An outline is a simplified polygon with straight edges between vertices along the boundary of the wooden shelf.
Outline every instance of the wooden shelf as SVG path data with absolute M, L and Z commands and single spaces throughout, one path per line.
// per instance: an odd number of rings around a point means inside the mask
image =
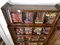
M 52 27 L 54 25 L 48 24 L 10 24 L 12 25 L 8 25 L 8 27 Z
M 21 10 L 21 11 L 25 12 L 29 11 L 27 12 L 36 12 L 34 11 L 43 12 L 60 12 L 57 10 Z M 17 9 L 16 8 L 16 10 L 17 10 Z
M 19 35 L 15 35 L 18 36 L 27 36 L 25 35 L 30 36 L 41 36 L 38 34 L 23 34 Z

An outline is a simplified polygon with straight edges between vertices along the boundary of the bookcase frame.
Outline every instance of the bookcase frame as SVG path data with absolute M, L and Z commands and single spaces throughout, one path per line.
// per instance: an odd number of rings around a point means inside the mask
M 59 14 L 59 11 L 54 7 L 56 6 L 50 5 L 40 5 L 42 6 L 38 5 L 16 5 L 7 3 L 1 8 L 5 18 L 8 26 L 7 26 L 12 37 L 14 44 L 17 45 L 16 42 L 16 35 L 14 29 L 16 27 L 51 27 L 51 31 L 50 29 L 48 36 L 47 34 L 47 38 L 43 45 L 46 45 L 49 40 L 49 39 L 55 30 L 57 22 L 59 19 L 60 14 L 57 15 L 55 20 L 54 20 L 53 24 L 12 24 L 9 19 L 7 12 L 7 10 L 11 8 L 12 9 L 19 9 L 24 10 L 25 8 L 25 11 L 40 11 L 44 12 L 42 11 L 47 12 L 51 12 L 49 11 L 54 12 L 58 12 Z

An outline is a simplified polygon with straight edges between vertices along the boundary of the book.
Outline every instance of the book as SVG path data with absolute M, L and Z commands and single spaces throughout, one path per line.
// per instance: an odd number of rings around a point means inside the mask
M 30 42 L 24 42 L 24 45 L 30 45 Z
M 40 42 L 37 44 L 42 45 L 43 45 L 44 42 Z
M 47 12 L 45 17 L 45 21 L 43 21 L 47 24 L 52 24 L 53 23 L 55 18 L 56 18 L 57 13 L 55 12 Z
M 44 42 L 45 42 L 46 38 L 46 35 L 41 35 L 39 39 L 39 41 Z
M 16 30 L 16 34 L 19 35 L 24 34 L 24 30 L 21 26 L 21 28 L 17 28 Z
M 20 35 L 22 36 L 17 36 L 17 42 L 23 42 L 24 40 L 24 36 Z
M 16 44 L 18 45 L 23 45 L 23 42 L 19 42 L 19 43 Z
M 48 34 L 50 29 L 49 27 L 47 28 L 43 28 L 43 32 L 44 34 Z
M 39 41 L 39 36 L 32 35 L 34 36 L 31 37 L 31 41 Z
M 22 23 L 23 22 L 22 19 L 22 12 L 12 11 L 11 14 L 13 22 L 14 23 Z
M 37 42 L 31 42 L 30 45 L 38 45 Z
M 28 41 L 26 42 L 31 41 L 31 35 L 25 35 L 24 40 L 24 41 Z
M 41 23 L 45 22 L 44 21 L 45 12 L 37 12 L 37 15 L 35 21 L 36 24 Z
M 25 27 L 25 34 L 32 34 L 32 27 Z
M 39 34 L 40 36 L 42 29 L 41 27 L 35 27 L 34 32 L 35 34 Z
M 24 21 L 26 24 L 32 24 L 33 22 L 34 12 L 25 12 L 26 17 Z

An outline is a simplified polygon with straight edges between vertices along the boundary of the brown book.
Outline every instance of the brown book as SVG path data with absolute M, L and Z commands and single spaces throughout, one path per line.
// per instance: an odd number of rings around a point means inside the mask
M 37 16 L 35 20 L 35 23 L 43 23 L 44 21 L 45 12 L 37 12 Z

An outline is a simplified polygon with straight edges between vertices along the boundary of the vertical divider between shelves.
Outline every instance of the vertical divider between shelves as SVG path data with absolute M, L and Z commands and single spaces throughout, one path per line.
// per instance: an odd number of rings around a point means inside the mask
M 59 11 L 57 16 L 55 21 L 54 19 L 54 23 L 52 28 L 51 26 L 51 30 L 48 37 L 46 38 L 48 38 L 44 44 L 42 45 L 47 45 L 47 44 L 53 33 L 54 33 L 57 26 L 58 25 L 56 25 L 58 21 L 60 16 Z

